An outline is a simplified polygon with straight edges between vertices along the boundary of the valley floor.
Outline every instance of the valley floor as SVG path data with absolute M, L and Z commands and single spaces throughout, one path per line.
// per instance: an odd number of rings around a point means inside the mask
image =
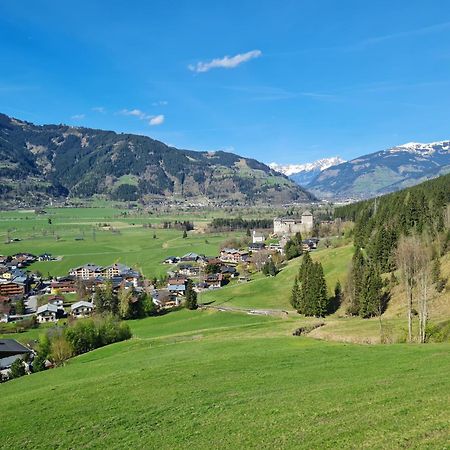
M 292 331 L 303 322 L 300 318 L 276 318 L 224 312 L 182 310 L 159 317 L 130 322 L 134 333 L 133 339 L 96 350 L 73 359 L 65 367 L 35 374 L 0 385 L 2 414 L 0 448 L 28 448 L 346 448 L 446 448 L 449 442 L 450 366 L 450 348 L 448 344 L 370 346 L 327 342 L 292 335 Z

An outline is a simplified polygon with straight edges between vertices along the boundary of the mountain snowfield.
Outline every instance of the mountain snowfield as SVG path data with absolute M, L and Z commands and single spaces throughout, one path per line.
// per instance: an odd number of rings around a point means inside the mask
M 287 164 L 285 165 L 274 162 L 268 164 L 270 168 L 286 175 L 289 176 L 302 172 L 322 171 L 332 166 L 342 163 L 346 161 L 338 156 L 333 157 L 320 159 L 310 163 L 298 164 Z
M 438 142 L 426 143 L 411 142 L 391 148 L 385 151 L 391 153 L 404 152 L 404 151 L 421 155 L 432 155 L 437 152 L 444 153 L 450 153 L 450 141 L 436 141 Z

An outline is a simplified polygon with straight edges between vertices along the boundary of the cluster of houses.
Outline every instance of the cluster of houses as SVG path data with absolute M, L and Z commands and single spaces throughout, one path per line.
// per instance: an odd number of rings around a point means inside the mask
M 47 254 L 38 256 L 27 254 L 21 254 L 10 257 L 0 257 L 0 322 L 16 321 L 34 316 L 39 323 L 56 322 L 60 319 L 70 316 L 75 318 L 89 316 L 95 308 L 89 298 L 97 286 L 104 287 L 107 282 L 111 282 L 113 289 L 126 288 L 142 289 L 143 279 L 141 273 L 123 264 L 117 263 L 107 266 L 101 266 L 93 264 L 87 264 L 71 269 L 67 276 L 57 278 L 50 280 L 43 280 L 27 273 L 24 269 L 30 264 L 39 260 L 51 260 L 52 256 Z M 76 293 L 81 281 L 87 292 L 87 299 L 79 301 L 69 305 L 64 304 L 64 294 Z M 38 299 L 45 295 L 47 303 L 43 305 L 38 305 Z M 25 311 L 18 312 L 17 303 L 23 301 Z
M 56 322 L 61 318 L 65 318 L 69 315 L 74 318 L 82 318 L 91 315 L 94 310 L 94 305 L 90 300 L 96 287 L 105 287 L 107 283 L 111 283 L 113 289 L 116 290 L 120 288 L 141 290 L 143 285 L 143 278 L 141 273 L 123 264 L 117 263 L 107 266 L 103 266 L 89 263 L 70 269 L 68 276 L 63 277 L 59 277 L 53 280 L 45 288 L 44 292 L 52 294 L 48 299 L 47 304 L 38 307 L 35 314 L 39 323 Z M 70 293 L 75 293 L 80 282 L 82 282 L 87 291 L 87 299 L 78 301 L 70 305 L 70 312 L 66 311 L 64 303 L 64 297 L 59 294 Z
M 174 267 L 168 271 L 168 281 L 166 289 L 153 292 L 153 302 L 161 307 L 171 307 L 180 305 L 180 297 L 184 296 L 189 281 L 193 281 L 194 289 L 198 292 L 208 289 L 218 289 L 225 285 L 233 278 L 238 278 L 239 282 L 248 281 L 247 276 L 241 276 L 237 270 L 238 266 L 248 267 L 253 261 L 257 254 L 264 251 L 269 256 L 277 253 L 284 254 L 285 245 L 293 234 L 298 231 L 298 227 L 292 227 L 292 219 L 287 229 L 277 227 L 278 234 L 273 233 L 269 242 L 263 232 L 253 230 L 251 234 L 251 242 L 246 249 L 223 248 L 218 256 L 214 257 L 190 253 L 180 257 L 176 256 L 169 256 L 162 262 Z M 319 242 L 318 237 L 302 240 L 303 251 L 310 251 L 316 249 Z M 302 230 L 309 229 L 310 213 L 304 214 Z M 276 218 L 273 222 L 281 220 Z M 207 270 L 213 268 L 215 270 Z

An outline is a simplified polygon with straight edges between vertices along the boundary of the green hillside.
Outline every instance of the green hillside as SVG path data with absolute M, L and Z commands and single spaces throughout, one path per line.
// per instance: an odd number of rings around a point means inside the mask
M 1 448 L 43 449 L 54 448 L 317 448 L 445 448 L 448 442 L 448 421 L 450 348 L 447 344 L 419 346 L 398 345 L 386 346 L 365 346 L 328 343 L 289 335 L 298 322 L 226 313 L 189 312 L 184 311 L 157 318 L 149 318 L 132 324 L 136 337 L 130 341 L 114 344 L 73 359 L 67 366 L 8 382 L 0 387 L 3 411 Z
M 293 282 L 301 263 L 301 257 L 289 262 L 287 266 L 275 277 L 266 277 L 260 276 L 256 279 L 247 283 L 237 283 L 226 287 L 219 290 L 202 294 L 201 301 L 206 303 L 213 301 L 215 305 L 234 306 L 246 308 L 255 308 L 284 309 L 291 310 L 292 308 L 289 302 Z M 349 265 L 353 251 L 353 247 L 348 245 L 334 249 L 324 249 L 312 253 L 312 258 L 322 263 L 326 277 L 329 293 L 331 296 L 337 280 L 344 281 Z

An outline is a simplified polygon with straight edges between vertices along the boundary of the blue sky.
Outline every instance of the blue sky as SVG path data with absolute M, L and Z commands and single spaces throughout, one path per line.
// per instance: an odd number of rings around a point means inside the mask
M 260 1 L 102 1 L 47 1 L 23 0 L 0 2 L 0 112 L 37 123 L 65 123 L 148 135 L 180 148 L 203 150 L 228 150 L 266 162 L 300 163 L 338 154 L 347 159 L 408 141 L 432 141 L 450 138 L 450 2 L 433 0 L 362 1 L 358 0 Z

